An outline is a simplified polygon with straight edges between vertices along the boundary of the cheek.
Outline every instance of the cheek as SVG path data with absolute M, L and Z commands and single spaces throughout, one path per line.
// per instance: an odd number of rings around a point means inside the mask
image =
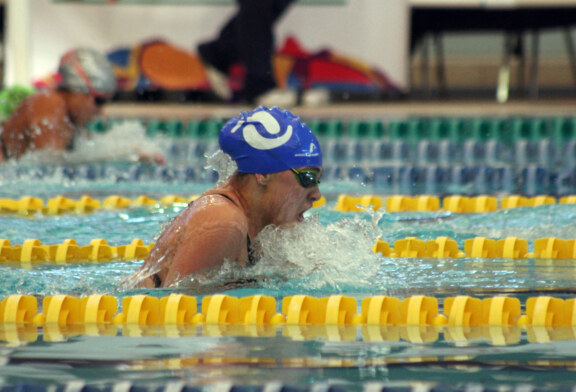
M 91 102 L 84 102 L 77 105 L 74 109 L 74 113 L 75 119 L 77 123 L 82 123 L 82 124 L 87 122 L 99 112 L 99 108 Z
M 291 190 L 287 190 L 278 196 L 280 212 L 280 216 L 290 219 L 293 219 L 298 212 L 303 208 L 303 202 L 305 199 L 305 195 L 298 189 L 292 188 Z
M 93 101 L 91 97 L 90 99 L 86 100 L 83 105 L 83 112 L 87 115 L 93 115 L 99 112 L 99 108 Z
M 291 186 L 289 187 L 285 187 L 285 189 L 281 191 L 279 191 L 278 198 L 284 202 L 286 204 L 290 204 L 297 203 L 298 201 L 301 197 L 300 193 L 296 187 Z

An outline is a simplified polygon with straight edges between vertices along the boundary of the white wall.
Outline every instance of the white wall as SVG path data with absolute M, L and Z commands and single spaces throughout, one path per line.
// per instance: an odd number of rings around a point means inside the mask
M 161 38 L 191 52 L 195 51 L 196 44 L 215 35 L 220 27 L 235 10 L 234 6 L 123 5 L 119 4 L 103 5 L 86 4 L 82 5 L 54 3 L 50 0 L 10 0 L 7 7 L 22 8 L 28 5 L 28 12 L 9 13 L 7 45 L 7 68 L 5 85 L 25 84 L 54 72 L 60 55 L 74 46 L 88 46 L 105 52 L 121 47 L 128 47 L 156 38 Z M 408 87 L 408 11 L 407 0 L 348 0 L 345 5 L 297 5 L 290 9 L 278 25 L 277 43 L 281 43 L 287 34 L 295 34 L 307 50 L 315 51 L 327 47 L 377 66 L 401 87 Z M 21 52 L 12 51 L 9 47 L 28 48 Z

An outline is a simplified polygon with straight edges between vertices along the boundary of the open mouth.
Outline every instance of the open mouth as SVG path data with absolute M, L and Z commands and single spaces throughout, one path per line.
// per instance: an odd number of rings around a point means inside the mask
M 310 208 L 307 208 L 303 210 L 298 214 L 298 216 L 297 220 L 300 222 L 304 221 L 304 217 L 306 213 L 309 209 Z
M 303 210 L 299 213 L 297 218 L 298 222 L 302 222 L 304 220 L 304 216 L 307 211 L 311 208 L 311 206 Z

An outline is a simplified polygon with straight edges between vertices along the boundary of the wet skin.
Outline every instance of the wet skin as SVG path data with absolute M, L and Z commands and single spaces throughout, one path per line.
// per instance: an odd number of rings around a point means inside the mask
M 65 91 L 43 91 L 26 98 L 7 121 L 4 125 L 4 131 L 1 141 L 4 145 L 10 158 L 17 159 L 21 157 L 28 151 L 47 149 L 64 150 L 70 145 L 75 133 L 84 128 L 88 122 L 101 113 L 101 106 L 97 105 L 94 97 L 90 94 Z M 140 162 L 165 163 L 165 158 L 161 153 L 141 151 L 137 145 L 134 149 Z M 0 162 L 4 161 L 9 157 L 4 157 L 0 150 Z
M 163 287 L 168 287 L 187 275 L 201 273 L 219 266 L 226 260 L 236 261 L 241 265 L 246 265 L 248 259 L 247 242 L 248 237 L 253 240 L 264 227 L 272 224 L 280 226 L 303 221 L 303 214 L 322 196 L 317 184 L 307 188 L 302 187 L 291 170 L 266 175 L 256 174 L 236 174 L 225 184 L 207 192 L 191 204 L 174 219 L 162 234 L 142 267 L 143 277 L 157 271 Z M 140 287 L 154 287 L 153 279 L 147 278 L 140 282 Z M 227 195 L 231 200 L 221 195 Z
M 77 128 L 83 127 L 93 118 L 100 113 L 100 108 L 90 94 L 62 91 L 42 91 L 26 98 L 5 123 L 2 141 L 10 157 L 18 159 L 29 150 L 37 150 L 46 149 L 65 150 L 71 141 Z M 0 152 L 0 161 L 7 159 Z

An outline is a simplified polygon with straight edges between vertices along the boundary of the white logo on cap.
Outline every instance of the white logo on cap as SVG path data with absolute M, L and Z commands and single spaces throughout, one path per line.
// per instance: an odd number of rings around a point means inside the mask
M 300 153 L 293 155 L 296 157 L 313 157 L 321 155 L 318 152 L 314 152 L 318 149 L 317 147 L 314 143 L 310 143 L 309 150 L 310 151 Z
M 261 135 L 253 124 L 246 124 L 246 122 L 260 122 L 264 127 L 267 132 L 271 135 L 278 135 L 281 131 L 281 127 L 280 125 L 273 115 L 265 111 L 260 111 L 247 118 L 247 121 L 239 121 L 231 131 L 231 133 L 235 133 L 239 128 L 243 126 L 243 136 L 246 142 L 255 149 L 264 150 L 268 150 L 276 148 L 288 142 L 292 136 L 293 129 L 291 125 L 288 126 L 284 135 L 276 138 L 268 138 Z

